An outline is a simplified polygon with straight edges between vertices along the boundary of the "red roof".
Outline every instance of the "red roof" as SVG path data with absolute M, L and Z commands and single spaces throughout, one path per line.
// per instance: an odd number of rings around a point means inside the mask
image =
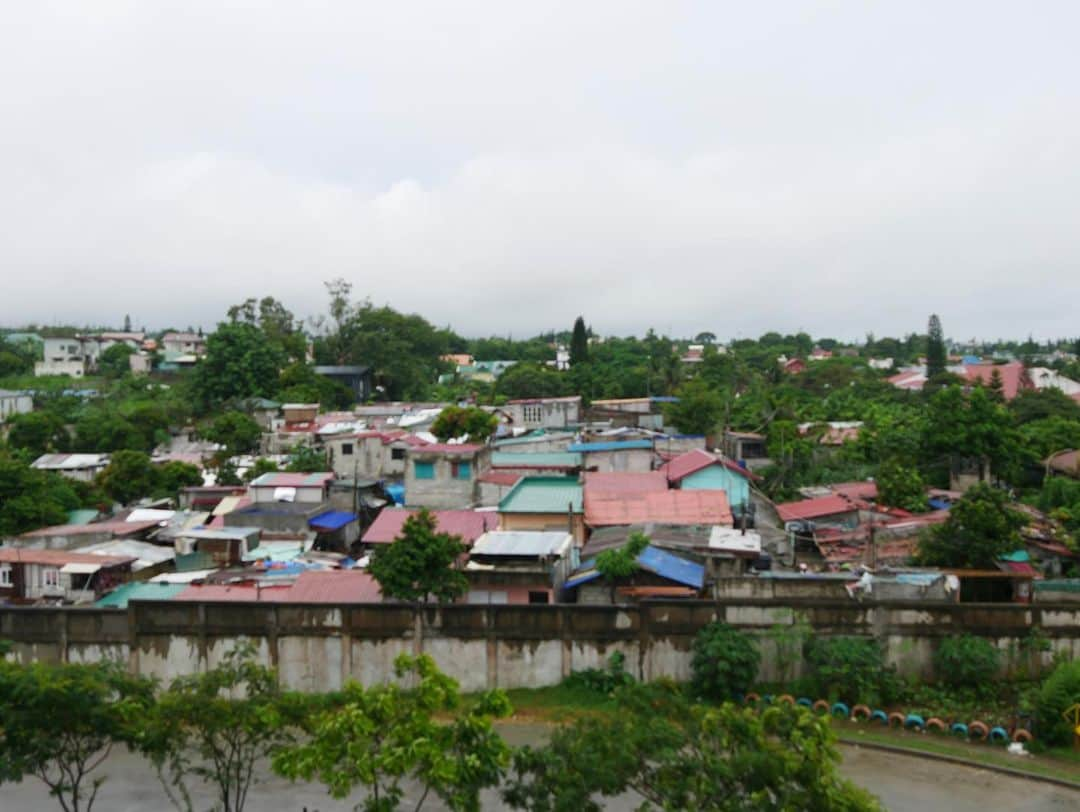
M 511 487 L 517 483 L 521 478 L 523 474 L 510 471 L 500 471 L 492 470 L 478 477 L 478 481 L 507 487 Z
M 876 482 L 870 481 L 854 481 L 856 482 L 834 483 L 828 486 L 830 490 L 837 494 L 853 500 L 861 500 L 873 502 L 877 499 L 877 486 Z
M 379 584 L 369 573 L 358 570 L 310 570 L 302 573 L 293 584 L 284 599 L 291 603 L 370 603 L 381 602 L 382 598 Z
M 669 481 L 678 482 L 688 476 L 712 465 L 720 465 L 748 479 L 760 479 L 760 477 L 739 465 L 732 460 L 718 456 L 702 449 L 695 449 L 677 456 L 663 467 Z
M 693 491 L 671 490 L 612 494 L 591 492 L 586 486 L 584 506 L 586 524 L 594 527 L 603 526 L 649 523 L 680 525 L 732 525 L 733 520 L 726 493 L 720 490 L 698 490 Z
M 261 586 L 251 581 L 237 584 L 192 584 L 171 599 L 177 601 L 236 602 L 282 602 L 292 585 Z
M 832 495 L 823 497 L 779 504 L 776 506 L 780 519 L 785 522 L 818 518 L 838 514 L 848 513 L 856 510 L 856 506 L 850 501 L 841 495 Z
M 586 496 L 590 494 L 636 494 L 660 491 L 664 491 L 668 489 L 667 477 L 660 471 L 646 472 L 587 472 L 584 476 L 584 487 Z
M 990 364 L 966 365 L 964 369 L 964 376 L 970 384 L 981 380 L 983 385 L 989 385 L 996 369 L 1001 378 L 1003 394 L 1006 400 L 1014 399 L 1020 390 L 1033 387 L 1022 362 L 1016 361 L 1000 365 Z
M 97 554 L 71 552 L 63 550 L 35 550 L 10 547 L 0 547 L 0 563 L 22 563 L 60 567 L 66 564 L 98 564 L 104 567 L 128 563 L 137 560 L 133 557 L 95 555 Z
M 496 529 L 498 521 L 496 511 L 442 510 L 430 511 L 435 516 L 438 531 L 460 536 L 469 545 L 487 531 Z M 363 543 L 391 543 L 400 535 L 402 527 L 406 519 L 418 511 L 395 508 L 388 508 L 381 511 L 376 519 L 361 538 Z

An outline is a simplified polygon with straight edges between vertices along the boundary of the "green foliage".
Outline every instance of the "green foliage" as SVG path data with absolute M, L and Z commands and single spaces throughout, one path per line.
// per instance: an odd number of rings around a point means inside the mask
M 548 367 L 533 363 L 518 363 L 503 372 L 496 382 L 496 393 L 511 399 L 526 398 L 551 397 L 567 394 L 569 390 L 567 379 L 564 374 Z
M 876 640 L 852 637 L 823 637 L 811 636 L 804 647 L 804 658 L 809 667 L 808 688 L 816 696 L 827 697 L 831 700 L 841 700 L 850 704 L 861 702 L 870 703 L 893 701 L 899 688 L 894 669 L 885 667 L 882 649 Z
M 476 406 L 461 407 L 452 405 L 443 409 L 432 424 L 431 431 L 438 439 L 444 441 L 465 436 L 471 441 L 483 442 L 494 433 L 498 425 L 498 417 Z
M 760 662 L 760 654 L 755 643 L 748 635 L 723 622 L 714 622 L 700 629 L 694 640 L 691 667 L 692 676 L 691 683 L 696 695 L 717 700 L 726 700 L 746 692 L 756 679 Z
M 287 357 L 281 345 L 268 341 L 267 337 L 257 325 L 246 321 L 221 322 L 214 333 L 208 336 L 206 356 L 199 361 L 192 374 L 194 392 L 204 409 L 210 409 L 226 401 L 257 397 L 269 398 L 276 394 L 278 375 Z
M 792 623 L 781 622 L 773 625 L 765 635 L 772 642 L 777 671 L 782 681 L 789 682 L 795 678 L 798 666 L 802 662 L 804 646 L 814 632 L 804 614 L 788 610 L 787 614 L 791 616 Z
M 0 537 L 14 535 L 44 526 L 66 523 L 68 511 L 81 507 L 81 501 L 73 484 L 60 475 L 31 468 L 27 462 L 0 453 Z
M 244 478 L 246 482 L 251 482 L 266 473 L 277 472 L 279 469 L 277 464 L 272 460 L 264 458 L 258 458 L 246 473 Z
M 948 519 L 943 523 L 928 529 L 921 535 L 917 551 L 917 559 L 924 565 L 945 567 L 993 569 L 1001 556 L 1012 552 L 1023 546 L 1019 531 L 1026 523 L 1024 516 L 1011 508 L 1008 496 L 1004 492 L 983 484 L 972 487 L 951 509 Z
M 1043 460 L 1053 454 L 1068 449 L 1080 448 L 1080 420 L 1069 419 L 1058 416 L 1052 416 L 1031 421 L 1021 426 L 1019 430 L 1028 462 L 1041 465 Z
M 379 546 L 372 557 L 369 572 L 379 582 L 383 596 L 408 601 L 426 601 L 433 597 L 440 602 L 450 602 L 468 591 L 468 581 L 456 565 L 466 548 L 459 536 L 438 532 L 435 517 L 425 508 L 405 519 L 401 533 L 392 544 Z
M 141 743 L 150 754 L 165 793 L 176 808 L 192 812 L 193 805 L 187 782 L 193 776 L 213 788 L 222 812 L 242 812 L 259 762 L 294 741 L 294 729 L 305 721 L 306 703 L 301 697 L 281 691 L 275 671 L 256 662 L 252 646 L 243 646 L 230 651 L 219 665 L 204 672 L 176 679 L 144 720 Z
M 628 578 L 640 568 L 637 559 L 649 544 L 649 537 L 640 531 L 635 531 L 630 534 L 626 543 L 620 547 L 604 550 L 597 555 L 595 562 L 596 569 L 610 586 L 612 601 L 614 602 L 616 584 L 621 579 Z
M 243 484 L 235 464 L 231 459 L 227 458 L 220 461 L 215 470 L 215 484 L 221 486 L 239 486 Z
M 44 454 L 68 451 L 71 446 L 71 438 L 61 418 L 52 412 L 36 411 L 30 413 L 14 415 L 8 418 L 9 429 L 8 444 L 12 449 L 24 450 L 31 458 L 36 458 Z
M 128 675 L 122 665 L 110 662 L 96 665 L 34 663 L 27 666 L 0 660 L 0 782 L 17 781 L 28 775 L 40 779 L 65 812 L 90 812 L 105 777 L 96 772 L 115 744 L 140 749 L 139 723 L 153 703 L 153 683 L 145 678 Z
M 201 433 L 203 438 L 224 447 L 225 453 L 229 456 L 250 453 L 258 449 L 262 434 L 262 429 L 256 421 L 246 414 L 236 411 L 227 411 L 215 418 Z
M 676 392 L 679 401 L 665 406 L 665 418 L 675 426 L 678 431 L 685 434 L 708 435 L 715 433 L 724 413 L 725 403 L 724 398 L 701 381 L 691 380 L 681 385 Z
M 131 370 L 129 358 L 137 351 L 125 343 L 119 343 L 111 346 L 102 352 L 97 362 L 99 371 L 105 378 L 114 379 L 130 374 Z
M 927 377 L 930 381 L 946 372 L 947 356 L 943 333 L 939 317 L 934 314 L 929 317 L 926 353 L 927 361 Z
M 772 706 L 760 713 L 730 704 L 711 706 L 691 703 L 673 685 L 632 685 L 616 691 L 617 712 L 600 717 L 588 716 L 554 731 L 550 743 L 544 748 L 525 747 L 515 753 L 512 772 L 502 794 L 509 807 L 537 812 L 599 812 L 605 806 L 597 797 L 610 798 L 632 791 L 646 799 L 641 809 L 688 810 L 800 810 L 857 812 L 881 809 L 871 795 L 838 777 L 838 756 L 828 721 L 799 708 Z
M 352 390 L 329 377 L 317 374 L 312 366 L 302 361 L 295 361 L 281 371 L 278 398 L 283 402 L 300 403 L 318 403 L 328 409 L 347 409 L 356 401 Z
M 580 688 L 605 694 L 609 694 L 620 687 L 631 684 L 635 681 L 633 677 L 625 668 L 625 655 L 616 650 L 608 659 L 606 668 L 588 668 L 573 672 L 562 681 L 563 685 L 570 688 Z
M 1037 733 L 1040 739 L 1051 745 L 1067 745 L 1073 740 L 1073 727 L 1064 716 L 1064 712 L 1073 705 L 1080 703 L 1080 659 L 1060 663 L 1043 683 L 1036 698 L 1036 718 L 1038 726 Z
M 929 507 L 926 492 L 926 487 L 917 469 L 907 467 L 895 461 L 890 461 L 880 466 L 876 480 L 878 493 L 877 501 L 883 505 L 899 508 L 913 512 L 926 512 Z
M 289 454 L 289 460 L 285 470 L 292 472 L 307 473 L 316 472 L 324 472 L 328 470 L 328 466 L 325 450 L 305 445 L 297 445 Z
M 924 454 L 928 465 L 941 471 L 945 480 L 949 470 L 955 470 L 962 460 L 976 460 L 983 478 L 988 478 L 989 471 L 999 478 L 1009 479 L 1014 476 L 1021 458 L 1021 437 L 1007 408 L 993 400 L 985 388 L 977 387 L 967 394 L 958 386 L 948 386 L 934 393 L 929 400 L 924 439 Z
M 312 725 L 311 735 L 304 743 L 280 750 L 273 758 L 274 771 L 291 779 L 321 780 L 335 799 L 344 799 L 359 785 L 369 792 L 358 808 L 371 812 L 390 812 L 401 808 L 406 799 L 402 781 L 411 780 L 421 787 L 419 802 L 409 799 L 410 808 L 421 809 L 429 795 L 434 794 L 451 810 L 480 812 L 479 791 L 499 784 L 511 752 L 492 727 L 492 719 L 509 714 L 509 701 L 500 690 L 485 693 L 464 708 L 456 682 L 439 671 L 430 657 L 400 655 L 395 662 L 395 671 L 402 684 L 391 683 L 365 688 L 353 681 L 344 687 L 342 706 L 319 715 Z
M 995 687 L 1000 658 L 997 648 L 986 639 L 964 634 L 943 639 L 934 654 L 934 668 L 938 679 L 953 688 L 966 690 L 978 695 L 991 695 Z
M 157 468 L 157 480 L 154 494 L 176 498 L 180 490 L 185 487 L 199 486 L 203 484 L 203 477 L 198 467 L 189 463 L 173 460 L 166 463 Z
M 1072 422 L 1080 421 L 1080 404 L 1059 389 L 1052 387 L 1041 389 L 1028 389 L 1019 391 L 1016 396 L 1007 406 L 1018 424 L 1023 425 L 1037 421 L 1056 418 Z
M 36 353 L 31 353 L 27 347 L 17 345 L 0 338 L 0 378 L 5 378 L 13 376 L 29 375 L 33 372 Z
M 148 455 L 139 451 L 121 450 L 113 454 L 108 465 L 98 476 L 98 484 L 109 497 L 120 503 L 125 505 L 152 494 L 156 491 L 159 483 L 159 472 L 152 464 Z
M 589 357 L 588 332 L 583 317 L 578 316 L 573 324 L 572 335 L 569 349 L 570 361 L 571 366 L 575 366 L 582 363 L 588 363 Z

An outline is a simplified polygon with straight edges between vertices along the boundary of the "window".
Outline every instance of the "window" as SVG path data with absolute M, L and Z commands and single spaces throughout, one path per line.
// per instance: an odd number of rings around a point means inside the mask
M 422 462 L 418 461 L 414 463 L 414 474 L 416 479 L 434 479 L 435 477 L 434 464 L 430 462 Z
M 42 582 L 44 587 L 50 587 L 59 588 L 60 584 L 60 572 L 58 568 L 46 568 L 42 570 Z
M 391 460 L 405 460 L 405 449 L 401 448 L 391 448 Z
M 467 462 L 451 462 L 451 474 L 454 479 L 463 480 L 469 480 L 471 477 L 471 463 Z
M 543 407 L 539 404 L 528 404 L 523 407 L 524 422 L 529 423 L 537 423 L 542 422 L 543 416 Z
M 528 596 L 528 604 L 547 604 L 550 602 L 549 597 L 549 593 L 546 591 L 529 591 Z
M 341 450 L 341 454 L 344 456 L 351 456 L 353 453 L 353 443 L 342 443 Z
M 8 564 L 2 564 L 0 567 L 0 586 L 12 586 L 13 582 L 12 573 L 12 567 Z

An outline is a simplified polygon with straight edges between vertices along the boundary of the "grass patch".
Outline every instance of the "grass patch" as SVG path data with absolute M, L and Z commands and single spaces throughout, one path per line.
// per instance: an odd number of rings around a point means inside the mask
M 506 691 L 514 710 L 514 717 L 554 722 L 561 722 L 571 720 L 582 715 L 612 713 L 615 709 L 615 704 L 610 695 L 583 686 L 561 684 L 554 686 L 531 689 L 513 689 Z
M 1008 768 L 1040 777 L 1048 777 L 1080 783 L 1080 753 L 1069 750 L 1055 749 L 1041 754 L 1024 757 L 1009 756 L 1002 745 L 971 743 L 949 737 L 943 734 L 920 733 L 842 720 L 833 720 L 833 729 L 845 742 L 857 744 L 863 742 L 888 745 L 908 749 L 914 753 L 956 757 L 991 766 Z

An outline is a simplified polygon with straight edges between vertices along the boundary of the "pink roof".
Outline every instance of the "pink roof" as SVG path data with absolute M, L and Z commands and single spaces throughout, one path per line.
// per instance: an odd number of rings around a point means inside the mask
M 730 526 L 734 523 L 726 494 L 719 490 L 696 490 L 692 491 L 670 490 L 612 494 L 592 494 L 586 487 L 584 506 L 586 524 L 594 527 L 603 526 L 648 523 L 683 525 L 719 525 Z
M 176 601 L 249 602 L 281 602 L 291 589 L 291 585 L 260 586 L 251 581 L 237 584 L 192 584 L 172 599 Z
M 1033 387 L 1022 362 L 1017 361 L 999 365 L 989 364 L 968 365 L 964 366 L 964 376 L 970 384 L 981 380 L 983 385 L 990 385 L 995 369 L 1001 377 L 1003 394 L 1006 400 L 1014 399 L 1020 390 Z
M 369 573 L 358 570 L 310 570 L 302 573 L 293 584 L 284 599 L 291 603 L 370 603 L 381 602 L 382 598 L 379 584 Z
M 110 566 L 127 563 L 134 561 L 135 557 L 108 556 L 85 553 L 70 552 L 62 550 L 35 550 L 10 547 L 0 547 L 0 563 L 25 563 L 59 567 L 68 564 L 99 564 L 103 566 Z
M 888 382 L 899 388 L 909 390 L 921 390 L 926 381 L 926 377 L 924 372 L 919 370 L 909 371 L 899 373 L 888 378 Z
M 856 507 L 852 502 L 840 495 L 832 495 L 823 497 L 779 504 L 776 506 L 780 519 L 785 522 L 816 518 L 855 511 Z
M 511 487 L 519 481 L 523 474 L 510 471 L 497 471 L 493 470 L 483 474 L 476 479 L 481 482 L 502 486 Z
M 160 526 L 161 522 L 156 520 L 139 522 L 109 521 L 79 525 L 69 524 L 46 527 L 24 533 L 21 537 L 25 538 L 66 536 L 71 535 L 85 535 L 103 533 L 109 533 L 115 536 L 129 536 L 148 529 Z
M 877 497 L 877 486 L 876 482 L 870 481 L 854 481 L 856 482 L 836 483 L 830 484 L 828 487 L 835 493 L 850 499 L 857 500 L 874 501 Z
M 437 530 L 459 536 L 469 545 L 487 531 L 496 529 L 498 520 L 496 511 L 446 510 L 430 511 L 436 518 Z M 391 543 L 400 535 L 402 527 L 406 519 L 418 511 L 395 508 L 388 508 L 381 511 L 376 519 L 361 538 L 363 543 Z
M 732 460 L 718 456 L 703 449 L 694 449 L 675 457 L 663 467 L 669 481 L 678 482 L 688 476 L 712 465 L 720 465 L 748 479 L 760 479 L 759 476 L 740 466 Z
M 667 478 L 662 471 L 646 472 L 587 472 L 584 476 L 584 487 L 586 496 L 602 494 L 635 494 L 660 491 L 666 491 L 668 487 Z

